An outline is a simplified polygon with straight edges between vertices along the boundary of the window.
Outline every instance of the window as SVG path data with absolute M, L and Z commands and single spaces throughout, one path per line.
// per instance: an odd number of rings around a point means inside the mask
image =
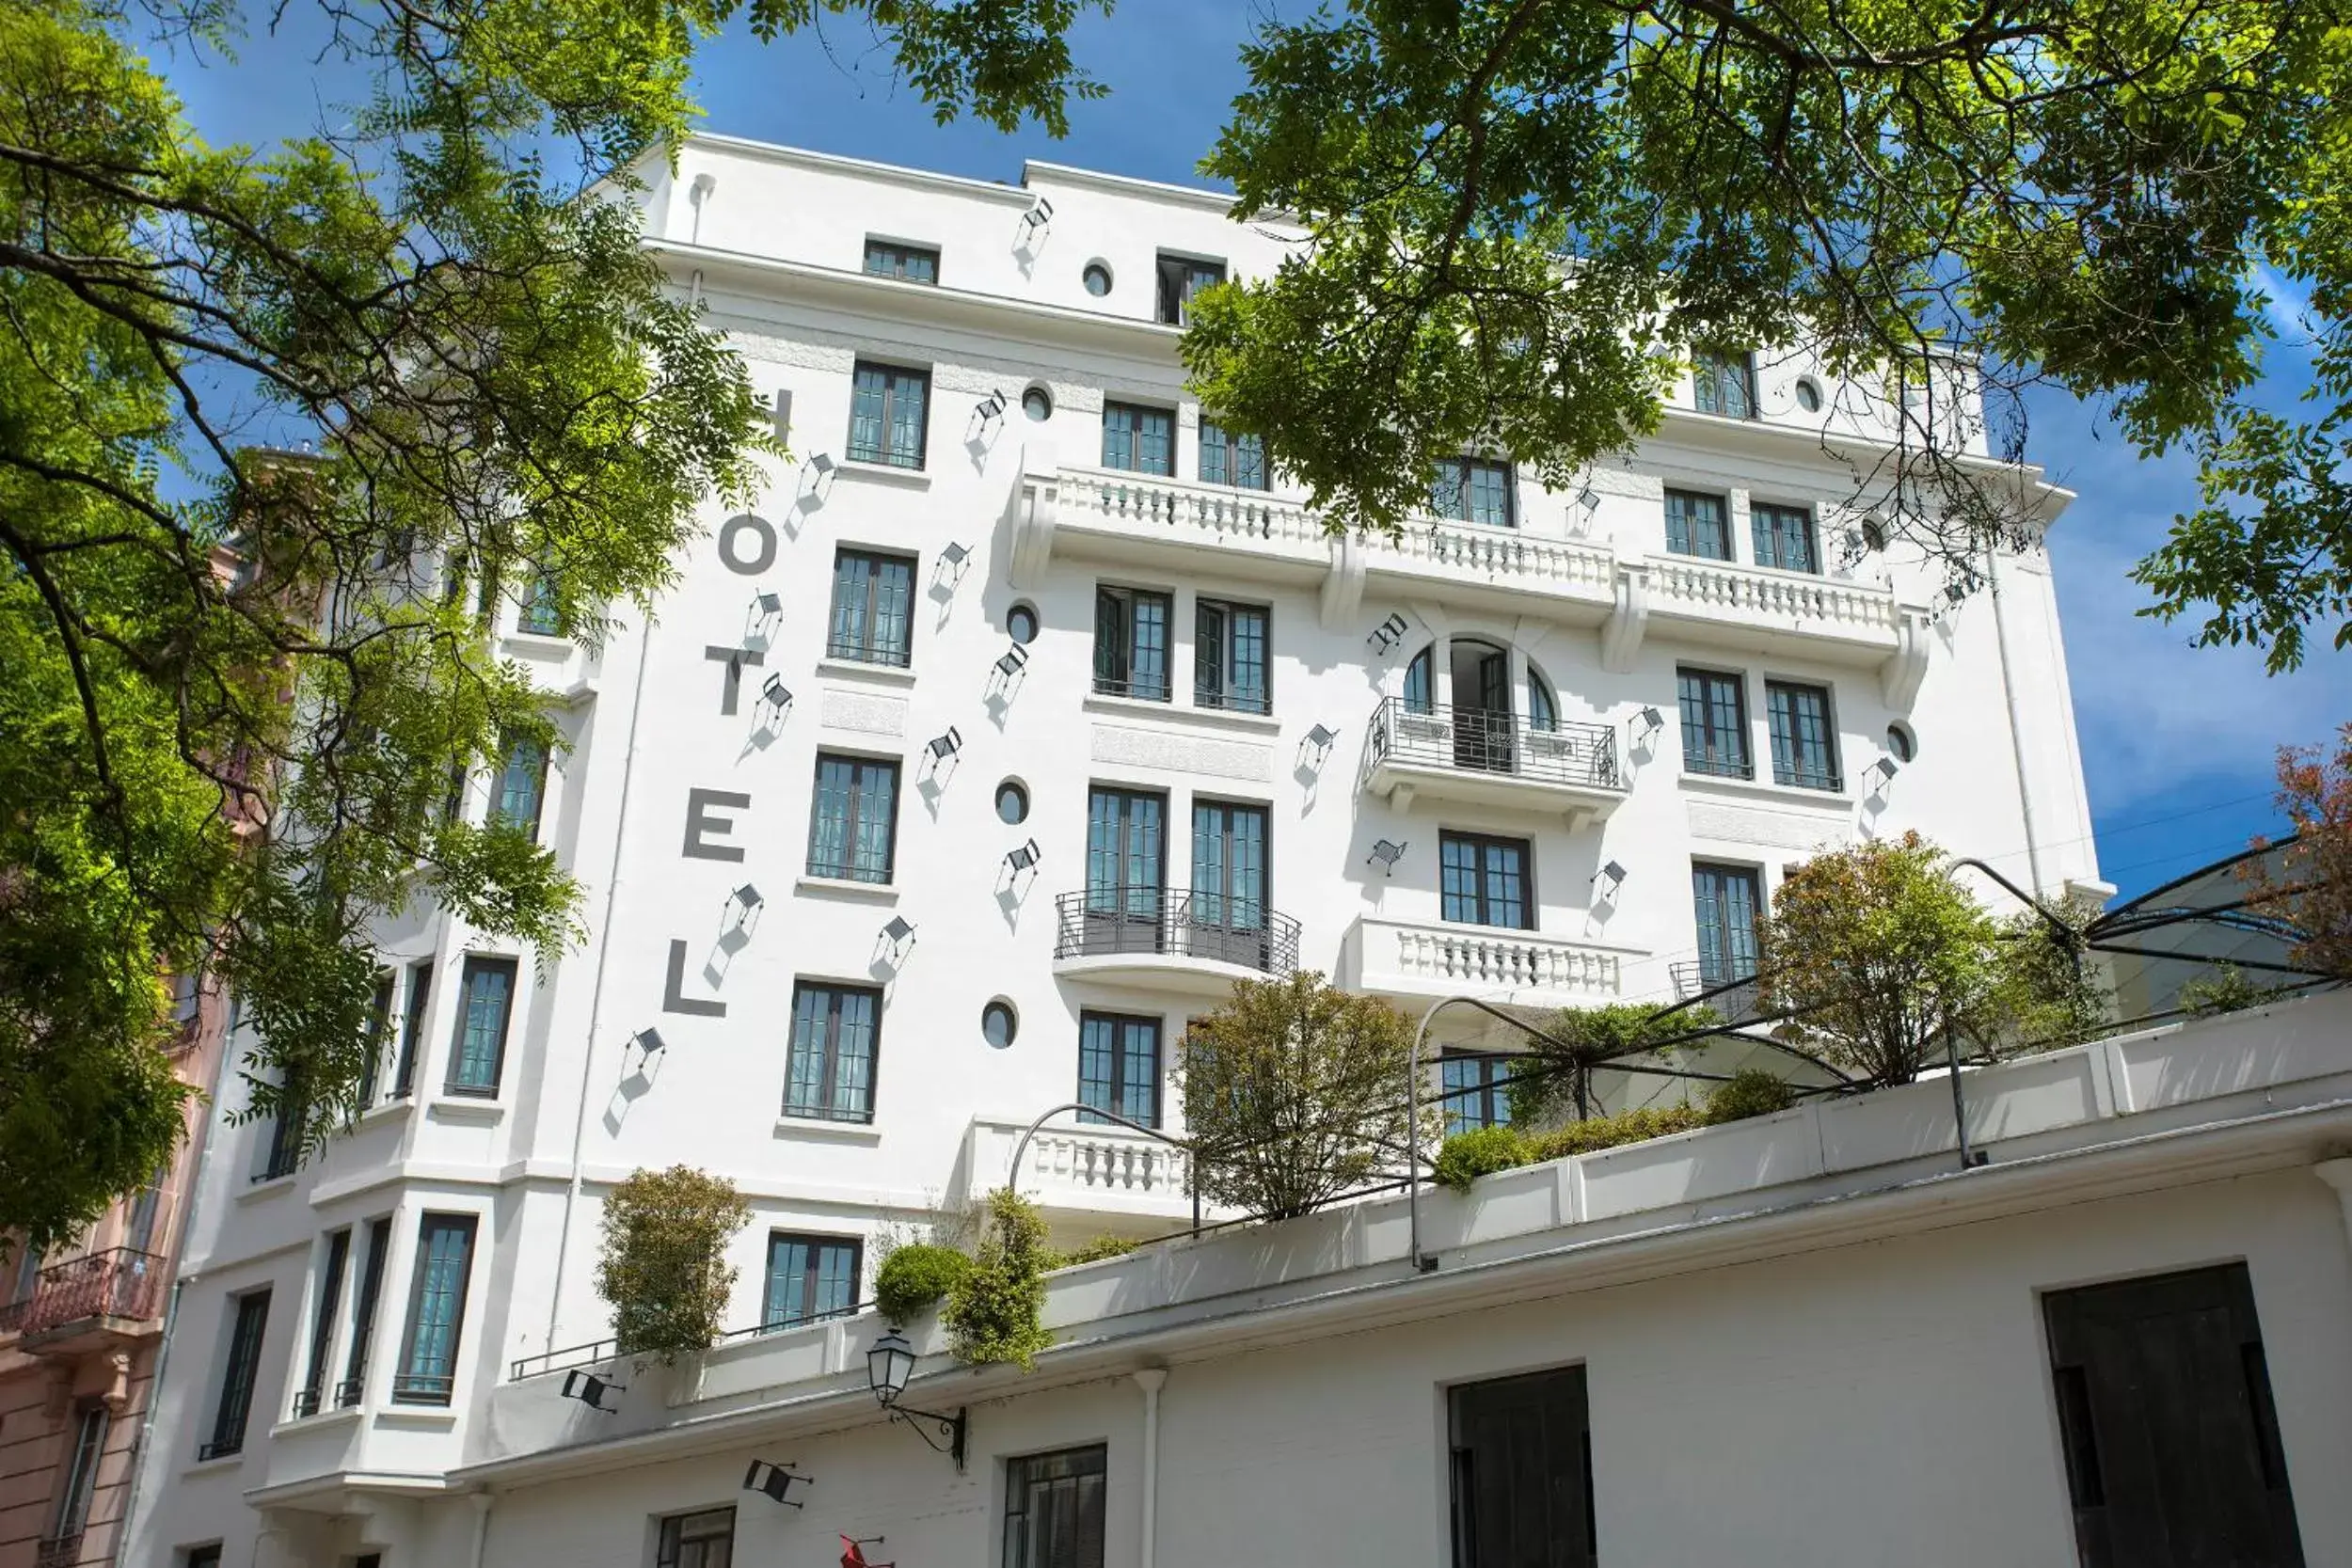
M 1445 1134 L 1449 1136 L 1461 1132 L 1507 1124 L 1510 1120 L 1507 1087 L 1511 1065 L 1478 1053 L 1447 1052 L 1439 1061 Z
M 240 1453 L 252 1400 L 268 1317 L 270 1291 L 265 1289 L 232 1297 L 233 1308 L 211 1436 L 199 1449 L 199 1461 Z
M 1026 418 L 1034 422 L 1042 422 L 1051 418 L 1054 405 L 1049 389 L 1040 385 L 1033 385 L 1025 390 L 1022 400 L 1022 407 Z
M 1756 416 L 1753 357 L 1748 354 L 1702 348 L 1694 356 L 1693 386 L 1695 405 L 1700 411 L 1749 420 Z
M 892 881 L 895 852 L 895 828 L 899 766 L 897 762 L 819 753 L 817 763 L 806 875 L 884 885 Z
M 365 1054 L 358 1095 L 358 1108 L 364 1111 L 373 1103 L 390 1031 L 390 1019 L 396 978 L 392 970 L 382 970 L 376 975 L 365 1037 Z
M 1441 832 L 1441 914 L 1446 921 L 1522 929 L 1534 928 L 1529 874 L 1532 852 L 1527 841 L 1470 833 Z
M 93 1402 L 80 1407 L 64 1482 L 49 1540 L 61 1547 L 70 1543 L 77 1543 L 87 1525 L 108 1430 L 108 1411 L 103 1402 Z M 59 1561 L 78 1561 L 81 1554 L 77 1550 L 59 1553 Z
M 1733 559 L 1724 499 L 1719 496 L 1669 489 L 1665 493 L 1668 552 L 1724 561 Z
M 1438 516 L 1495 527 L 1515 527 L 1512 467 L 1507 462 L 1465 457 L 1438 460 L 1432 490 L 1432 509 Z
M 1011 606 L 1007 614 L 1005 630 L 1013 642 L 1025 645 L 1032 642 L 1038 634 L 1040 625 L 1037 610 L 1024 601 Z
M 1740 675 L 1685 669 L 1677 672 L 1685 771 L 1740 778 L 1751 777 L 1742 679 Z
M 1168 638 L 1172 601 L 1165 593 L 1104 586 L 1097 590 L 1094 649 L 1094 691 L 1157 702 L 1169 701 Z
M 1433 663 L 1433 645 L 1424 648 L 1410 660 L 1406 669 L 1404 690 L 1404 701 L 1407 711 L 1425 714 L 1434 711 Z
M 393 1099 L 405 1099 L 411 1093 L 419 1049 L 427 1021 L 431 984 L 435 966 L 429 961 L 410 966 L 406 1005 L 405 1009 L 400 1048 L 391 1094 Z
M 510 737 L 505 744 L 502 763 L 491 808 L 491 825 L 523 829 L 537 837 L 548 762 L 547 748 L 530 737 Z
M 1202 483 L 1264 490 L 1270 487 L 1262 439 L 1259 436 L 1230 433 L 1217 423 L 1204 419 L 1200 423 L 1199 474 Z
M 468 1293 L 470 1257 L 478 1220 L 472 1215 L 426 1214 L 421 1221 L 408 1314 L 399 1370 L 392 1386 L 392 1399 L 397 1402 L 448 1405 L 452 1401 L 455 1368 Z
M 351 1230 L 347 1227 L 331 1232 L 319 1292 L 314 1302 L 312 1329 L 307 1355 L 304 1380 L 294 1401 L 294 1415 L 298 1418 L 316 1414 L 321 1408 L 334 1326 L 339 1311 L 351 1239 Z
M 1597 1559 L 1597 1523 L 1592 1496 L 1591 1445 L 1584 1369 L 1576 1367 L 1454 1387 L 1448 1397 L 1454 1568 L 1590 1568 Z
M 1756 923 L 1763 901 L 1759 877 L 1754 868 L 1694 862 L 1692 879 L 1701 988 L 1709 989 L 1754 977 L 1757 971 Z
M 1899 721 L 1889 723 L 1886 733 L 1886 750 L 1896 761 L 1907 764 L 1915 759 L 1916 752 L 1915 736 L 1909 726 Z
M 827 651 L 829 657 L 904 668 L 911 662 L 911 609 L 914 559 L 847 548 L 837 551 L 832 594 L 831 622 Z
M 772 1232 L 770 1237 L 762 1324 L 771 1329 L 845 1314 L 856 1309 L 862 1248 L 859 1240 Z
M 1173 476 L 1173 416 L 1168 410 L 1106 401 L 1104 413 L 1102 467 L 1164 476 Z
M 1547 733 L 1556 732 L 1558 728 L 1557 704 L 1554 694 L 1544 677 L 1531 666 L 1528 673 L 1528 726 L 1533 731 Z
M 1082 281 L 1089 294 L 1097 297 L 1106 296 L 1112 290 L 1113 280 L 1110 269 L 1100 261 L 1088 262 L 1083 271 Z
M 162 1199 L 171 1168 L 167 1163 L 157 1169 L 134 1200 L 126 1218 L 124 1244 L 134 1252 L 149 1252 L 154 1249 L 156 1223 L 159 1217 Z
M 15 1283 L 8 1298 L 9 1306 L 28 1301 L 36 1291 L 42 1266 L 43 1253 L 20 1238 L 17 1243 Z
M 921 284 L 937 284 L 940 254 L 937 249 L 868 237 L 866 243 L 864 270 L 870 275 L 889 277 Z
M 385 1217 L 373 1220 L 368 1227 L 366 1259 L 353 1306 L 353 1329 L 345 1356 L 344 1374 L 335 1390 L 335 1404 L 339 1409 L 357 1405 L 363 1396 L 370 1348 L 387 1268 L 391 1234 L 391 1219 Z
M 495 1096 L 500 1085 L 516 970 L 516 959 L 468 956 L 461 971 L 461 1004 L 445 1089 L 451 1094 L 479 1097 Z
M 1157 321 L 1169 325 L 1184 325 L 1188 318 L 1189 304 L 1198 292 L 1225 282 L 1225 266 L 1221 261 L 1202 261 L 1162 253 L 1157 260 Z
M 847 455 L 850 460 L 916 469 L 924 467 L 929 372 L 858 362 L 853 369 L 852 401 Z
M 1798 404 L 1803 411 L 1810 413 L 1820 411 L 1822 405 L 1823 398 L 1820 384 L 1811 377 L 1800 377 L 1795 384 L 1795 395 Z
M 1159 1061 L 1162 1023 L 1158 1018 L 1089 1012 L 1081 1015 L 1079 1101 L 1089 1108 L 1078 1113 L 1080 1122 L 1102 1122 L 1108 1119 L 1096 1113 L 1107 1111 L 1147 1127 L 1159 1126 Z
M 1191 954 L 1271 973 L 1276 967 L 1267 917 L 1269 813 L 1264 806 L 1195 799 L 1192 828 L 1192 880 L 1184 918 L 1185 946 Z
M 255 1182 L 273 1180 L 292 1175 L 298 1168 L 303 1152 L 304 1126 L 307 1116 L 306 1097 L 299 1075 L 290 1069 L 282 1081 L 277 1113 L 273 1116 L 262 1167 L 253 1177 Z
M 882 996 L 878 990 L 803 983 L 796 988 L 784 1115 L 860 1123 L 872 1121 L 872 1082 Z
M 1820 687 L 1780 682 L 1766 682 L 1766 695 L 1774 779 L 1777 784 L 1835 792 L 1842 787 L 1829 690 Z
M 1104 1561 L 1106 1449 L 1101 1445 L 1008 1460 L 1003 1568 L 1102 1568 Z
M 2304 1562 L 2249 1270 L 2236 1264 L 2049 1292 L 2043 1298 L 2053 1385 L 2082 1568 L 2195 1568 L 2226 1561 L 2234 1568 L 2298 1568 Z
M 555 637 L 563 635 L 562 618 L 555 595 L 553 580 L 543 571 L 532 574 L 529 593 L 519 608 L 516 630 L 531 635 Z
M 731 1568 L 735 1509 L 728 1507 L 666 1517 L 659 1522 L 656 1568 Z
M 1018 1034 L 1018 1015 L 1011 1004 L 1002 997 L 992 1000 L 984 1006 L 981 1017 L 983 1037 L 993 1049 L 1004 1049 L 1012 1044 Z
M 1028 792 L 1019 781 L 1008 779 L 999 784 L 995 798 L 996 811 L 1000 820 L 1009 825 L 1018 825 L 1025 820 L 1029 808 Z
M 1166 874 L 1165 825 L 1167 803 L 1163 796 L 1147 792 L 1095 786 L 1089 792 L 1081 952 L 1092 954 L 1126 951 L 1157 952 L 1163 943 Z
M 1813 518 L 1806 508 L 1758 502 L 1751 506 L 1752 534 L 1756 565 L 1816 574 L 1820 570 L 1815 548 Z
M 1196 705 L 1262 715 L 1271 712 L 1268 675 L 1269 612 L 1265 609 L 1200 598 L 1196 604 Z
M 220 1568 L 222 1558 L 222 1547 L 218 1543 L 190 1547 L 185 1550 L 182 1561 L 182 1568 Z

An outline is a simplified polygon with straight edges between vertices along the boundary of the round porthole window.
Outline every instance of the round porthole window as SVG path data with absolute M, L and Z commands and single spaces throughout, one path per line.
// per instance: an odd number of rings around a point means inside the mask
M 1887 534 L 1883 524 L 1876 519 L 1867 519 L 1863 523 L 1860 531 L 1862 539 L 1867 548 L 1874 552 L 1883 551 L 1887 545 Z
M 1913 761 L 1917 751 L 1915 734 L 1906 724 L 1899 721 L 1889 724 L 1886 733 L 1886 747 L 1890 755 L 1899 762 L 1907 764 Z
M 1017 1011 L 1007 999 L 998 996 L 984 1006 L 981 1021 L 983 1036 L 990 1047 L 1002 1050 L 1009 1046 L 1017 1037 L 1018 1025 Z
M 1006 618 L 1006 631 L 1016 643 L 1026 644 L 1034 641 L 1039 629 L 1039 618 L 1034 607 L 1025 602 L 1013 604 Z
M 995 798 L 997 813 L 1001 820 L 1009 825 L 1017 825 L 1025 821 L 1029 810 L 1029 798 L 1025 786 L 1016 780 L 1007 779 L 998 785 Z
M 1821 389 L 1818 382 L 1808 376 L 1799 378 L 1795 385 L 1795 397 L 1800 408 L 1808 413 L 1820 411 L 1823 401 Z
M 1082 275 L 1085 288 L 1089 294 L 1098 297 L 1106 296 L 1112 290 L 1112 275 L 1107 265 L 1097 260 L 1087 264 Z
M 1024 393 L 1022 403 L 1024 412 L 1031 421 L 1041 422 L 1049 419 L 1053 411 L 1053 403 L 1049 391 L 1043 386 L 1031 386 Z

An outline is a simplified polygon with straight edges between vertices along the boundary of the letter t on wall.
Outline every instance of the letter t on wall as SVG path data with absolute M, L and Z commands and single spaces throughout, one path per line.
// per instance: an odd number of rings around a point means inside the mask
M 723 663 L 725 667 L 720 711 L 723 717 L 738 714 L 742 669 L 745 664 L 759 666 L 764 664 L 764 655 L 759 651 L 726 645 L 706 645 L 706 661 Z

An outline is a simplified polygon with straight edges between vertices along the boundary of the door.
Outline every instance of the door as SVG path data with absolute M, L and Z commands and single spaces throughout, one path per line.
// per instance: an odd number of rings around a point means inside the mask
M 1513 770 L 1512 705 L 1507 655 L 1498 649 L 1470 648 L 1475 661 L 1467 671 L 1456 661 L 1455 762 L 1458 767 L 1485 771 L 1508 772 Z M 1474 702 L 1462 700 L 1465 691 L 1474 694 Z M 1466 673 L 1470 677 L 1466 683 L 1460 677 Z
M 1195 806 L 1192 841 L 1193 865 L 1185 927 L 1190 954 L 1263 970 L 1269 969 L 1266 919 L 1268 814 L 1263 806 L 1200 800 Z
M 1084 951 L 1090 954 L 1130 951 L 1155 952 L 1163 950 L 1166 911 L 1164 823 L 1166 804 L 1164 796 L 1099 786 L 1090 792 L 1088 835 Z

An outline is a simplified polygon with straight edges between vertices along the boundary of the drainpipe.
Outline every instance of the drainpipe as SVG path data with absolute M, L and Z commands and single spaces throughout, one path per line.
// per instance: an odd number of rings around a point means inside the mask
M 596 977 L 585 1040 L 570 1159 L 570 1171 L 551 1285 L 548 1341 L 542 1349 L 552 1353 L 559 1321 L 562 1283 L 576 1205 L 582 1188 L 582 1152 L 596 1041 L 598 1036 L 610 943 L 620 879 L 621 857 L 634 770 L 645 673 L 649 663 L 651 617 L 647 614 L 641 636 L 639 658 L 617 811 L 602 927 L 598 937 Z
M 1164 1368 L 1141 1369 L 1130 1374 L 1144 1393 L 1143 1454 L 1143 1479 L 1138 1568 L 1153 1568 L 1155 1553 L 1159 1395 L 1168 1374 Z
M 2032 793 L 2024 764 L 2021 720 L 1997 557 L 1990 546 L 1985 550 L 1987 577 L 1990 586 L 2006 709 L 2012 752 L 2012 764 L 2021 803 L 2030 881 L 2037 897 L 2045 892 L 2039 850 Z
M 472 1495 L 476 1514 L 471 1558 L 471 1568 L 483 1568 L 494 1498 L 493 1495 L 485 1490 Z

